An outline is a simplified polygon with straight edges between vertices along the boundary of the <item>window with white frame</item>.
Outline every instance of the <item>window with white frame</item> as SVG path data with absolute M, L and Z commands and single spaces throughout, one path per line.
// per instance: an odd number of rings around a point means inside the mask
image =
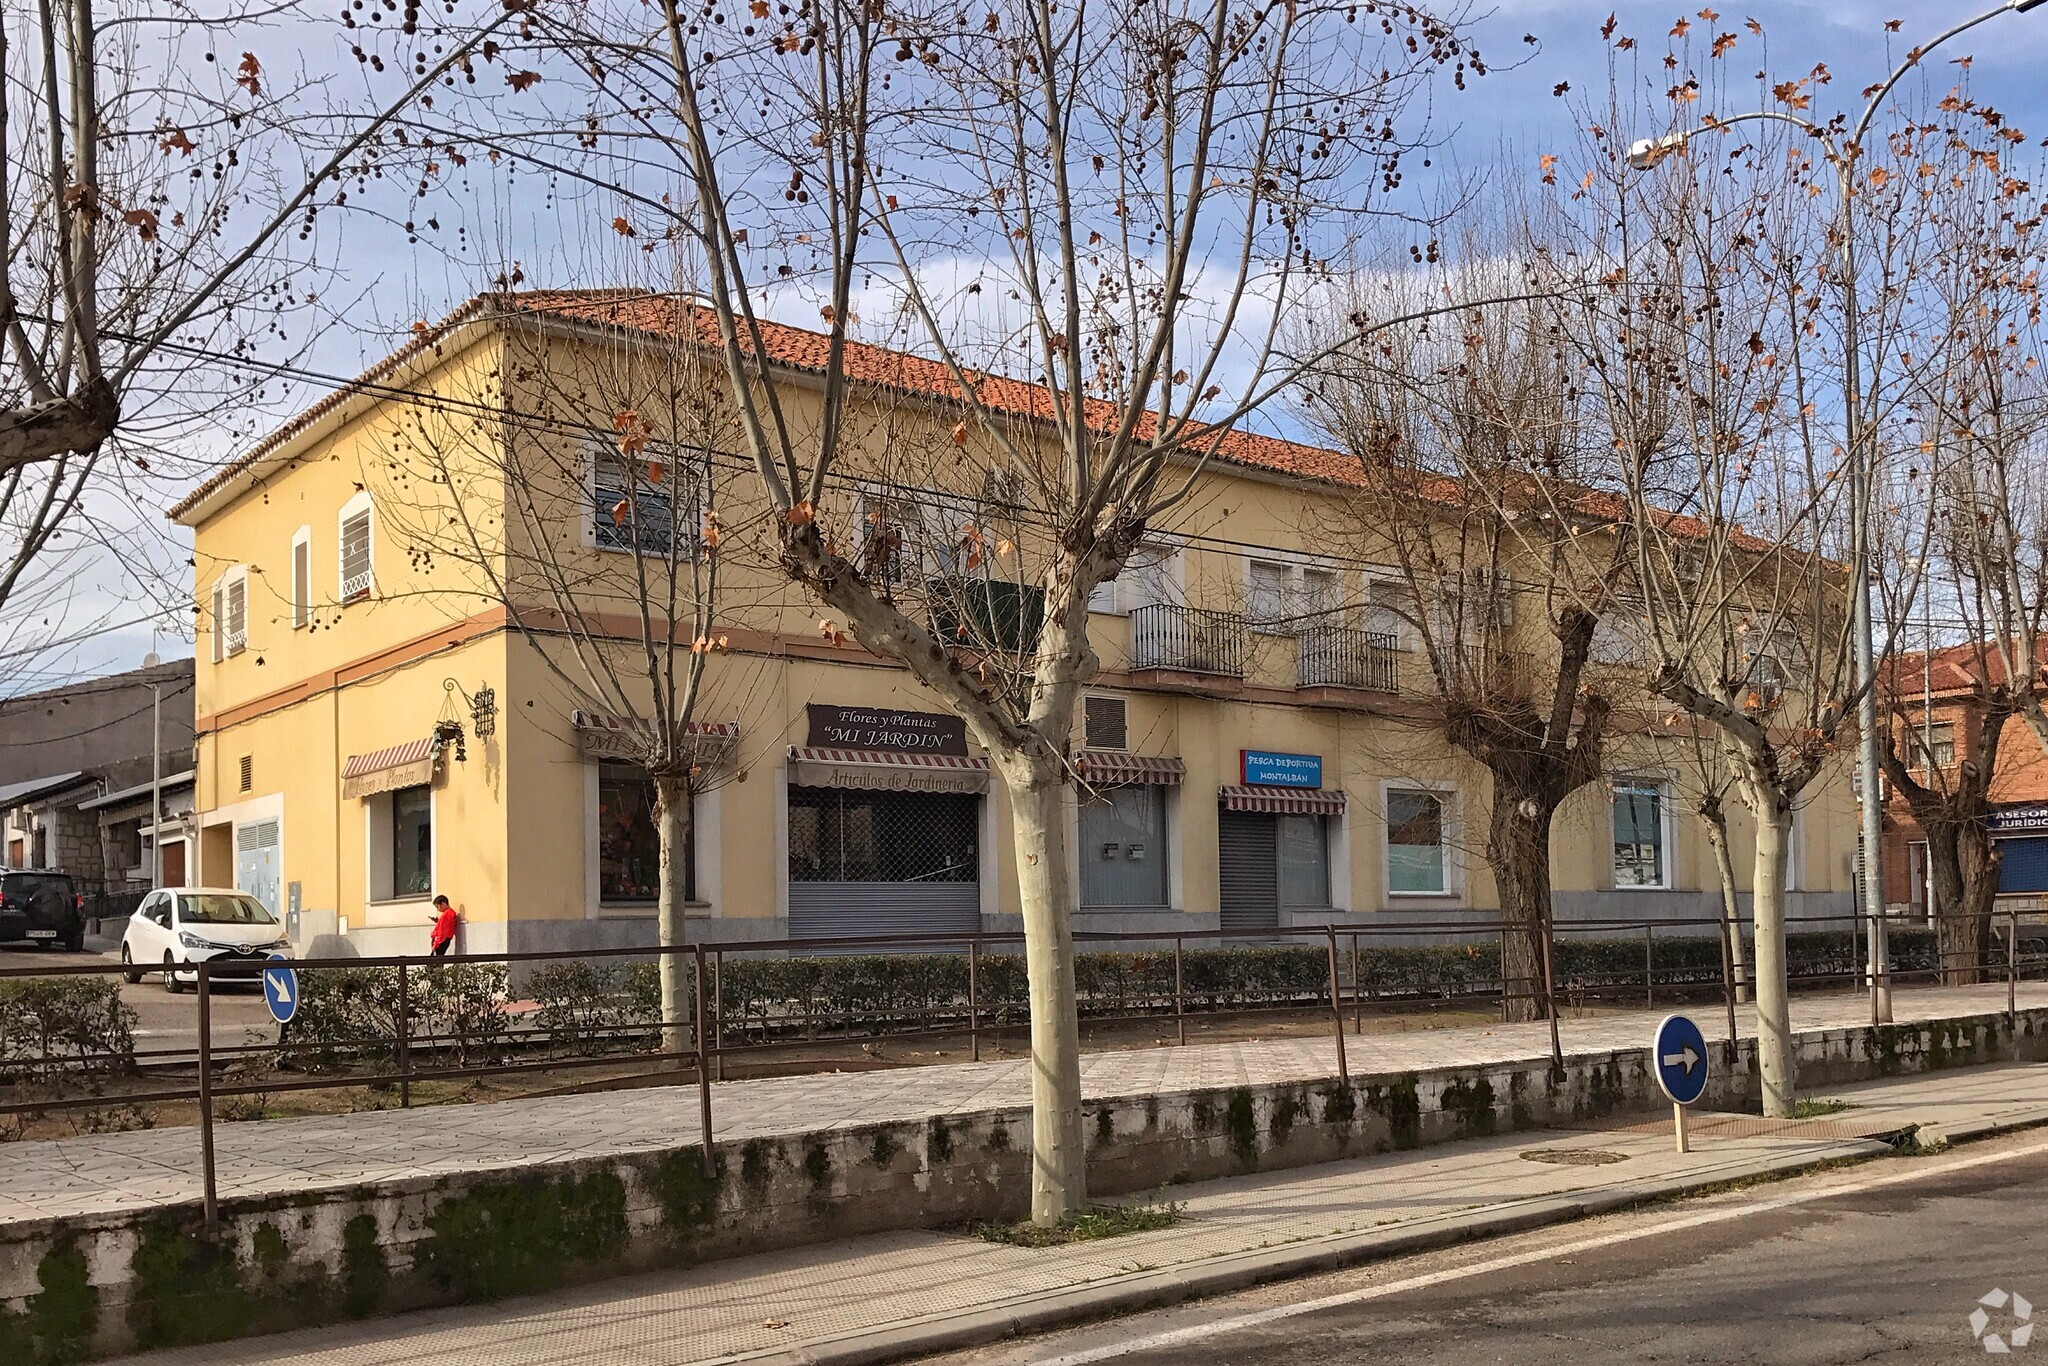
M 1387 788 L 1385 799 L 1386 885 L 1391 895 L 1441 895 L 1451 891 L 1446 794 L 1422 788 Z
M 1650 778 L 1618 777 L 1612 782 L 1612 830 L 1614 887 L 1625 889 L 1660 889 L 1670 887 L 1669 800 L 1664 784 Z
M 338 517 L 338 554 L 339 602 L 346 604 L 369 598 L 374 588 L 373 506 L 369 494 L 365 491 L 357 494 L 345 504 Z
M 1954 721 L 1938 721 L 1930 724 L 1924 723 L 1910 727 L 1911 735 L 1912 768 L 1917 771 L 1926 769 L 1930 756 L 1935 766 L 1944 768 L 1954 765 L 1956 758 L 1956 727 Z
M 368 827 L 368 896 L 373 902 L 423 898 L 432 891 L 433 855 L 433 790 L 426 784 L 370 795 L 364 802 Z
M 1272 634 L 1293 634 L 1310 627 L 1333 623 L 1343 604 L 1342 577 L 1338 570 L 1326 566 L 1254 559 L 1247 566 L 1247 614 L 1252 628 Z
M 243 651 L 247 644 L 247 576 L 245 567 L 237 566 L 226 571 L 217 579 L 212 592 L 213 632 L 212 660 L 216 663 Z
M 1597 620 L 1589 650 L 1589 658 L 1596 664 L 1618 667 L 1641 665 L 1647 657 L 1645 639 L 1647 633 L 1642 622 L 1632 617 L 1604 614 Z
M 970 499 L 929 490 L 877 486 L 863 490 L 856 501 L 857 564 L 864 576 L 876 585 L 912 585 L 931 578 L 950 578 L 964 573 L 977 553 L 976 542 L 985 540 Z
M 1409 585 L 1399 580 L 1381 578 L 1372 580 L 1369 585 L 1366 609 L 1366 630 L 1393 638 L 1395 648 L 1406 651 L 1416 649 L 1419 642 L 1416 627 L 1417 613 L 1415 596 Z
M 1145 607 L 1172 603 L 1178 600 L 1177 585 L 1178 559 L 1174 547 L 1155 543 L 1139 545 L 1127 558 L 1124 567 L 1116 579 L 1097 584 L 1091 592 L 1089 607 L 1093 612 L 1123 614 Z
M 673 552 L 693 559 L 705 538 L 702 527 L 710 501 L 710 464 L 703 452 L 678 453 L 666 447 L 647 447 L 630 456 L 611 443 L 597 442 L 591 446 L 589 531 L 591 544 L 599 548 L 668 558 Z
M 291 623 L 294 630 L 306 628 L 311 622 L 311 570 L 310 527 L 301 527 L 294 536 L 291 549 Z

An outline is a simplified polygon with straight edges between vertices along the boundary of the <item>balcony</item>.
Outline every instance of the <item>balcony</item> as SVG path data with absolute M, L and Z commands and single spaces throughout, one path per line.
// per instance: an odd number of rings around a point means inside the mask
M 1391 693 L 1397 692 L 1399 651 L 1392 635 L 1336 625 L 1325 624 L 1304 628 L 1299 635 L 1299 687 L 1304 688 L 1336 688 Z
M 1135 608 L 1129 613 L 1131 665 L 1133 671 L 1156 670 L 1238 679 L 1244 678 L 1249 634 L 1248 620 L 1241 614 L 1159 604 Z

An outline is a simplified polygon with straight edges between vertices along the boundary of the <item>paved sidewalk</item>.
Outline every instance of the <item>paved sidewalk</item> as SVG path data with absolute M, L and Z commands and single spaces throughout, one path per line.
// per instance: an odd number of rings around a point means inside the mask
M 1988 1130 L 2048 1122 L 2048 1065 L 2006 1065 L 1900 1079 L 1831 1091 L 1854 1107 L 1823 1119 L 1775 1123 L 1747 1116 L 1696 1116 L 1694 1153 L 1676 1154 L 1668 1120 L 1613 1128 L 1518 1135 L 1178 1188 L 1186 1218 L 1173 1229 L 1034 1251 L 987 1242 L 967 1234 L 897 1232 L 622 1280 L 561 1294 L 137 1358 L 157 1366 L 293 1363 L 297 1366 L 368 1366 L 553 1363 L 607 1366 L 874 1361 L 941 1350 L 1074 1320 L 1565 1220 L 1719 1182 L 1884 1151 L 1866 1135 L 1937 1123 Z
M 219 1190 L 223 1199 L 512 1168 L 553 1161 L 674 1148 L 698 1142 L 695 1093 L 689 1088 L 662 1088 L 215 1126 Z M 714 1137 L 723 1142 L 1029 1105 L 1027 1060 L 740 1080 L 713 1087 Z M 201 1197 L 197 1130 L 168 1128 L 9 1145 L 0 1168 L 0 1222 L 117 1211 Z M 1324 1037 L 1095 1053 L 1084 1058 L 1084 1091 L 1090 1099 L 1324 1079 L 1336 1075 L 1334 1042 Z M 1352 1036 L 1346 1042 L 1353 1076 L 1548 1058 L 1548 1026 L 1542 1023 Z M 1639 1011 L 1564 1022 L 1560 1029 L 1568 1055 L 1644 1047 L 1662 1011 Z M 2003 1011 L 2006 991 L 2000 986 L 1899 990 L 1894 1013 L 1900 1023 Z M 1792 1023 L 1802 1032 L 1868 1024 L 1867 996 L 1795 997 Z M 1711 1041 L 1723 1037 L 1725 1015 L 1712 1005 L 1693 1010 Z M 2020 1006 L 2048 1006 L 2048 982 L 2021 984 Z M 1753 1011 L 1739 1012 L 1740 1033 L 1754 1034 Z

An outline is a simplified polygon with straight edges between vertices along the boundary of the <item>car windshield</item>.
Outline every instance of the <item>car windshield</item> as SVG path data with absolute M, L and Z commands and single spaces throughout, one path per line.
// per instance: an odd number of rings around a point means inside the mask
M 270 911 L 255 899 L 247 896 L 202 894 L 181 896 L 180 919 L 186 923 L 228 925 L 276 925 L 277 921 Z

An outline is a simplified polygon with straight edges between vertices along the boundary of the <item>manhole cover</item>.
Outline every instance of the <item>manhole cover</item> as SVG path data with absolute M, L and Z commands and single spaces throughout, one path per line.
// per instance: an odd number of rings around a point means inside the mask
M 1592 1166 L 1613 1164 L 1627 1160 L 1627 1155 L 1610 1151 L 1593 1149 L 1534 1149 L 1521 1152 L 1520 1157 L 1525 1160 L 1562 1165 L 1579 1165 Z

